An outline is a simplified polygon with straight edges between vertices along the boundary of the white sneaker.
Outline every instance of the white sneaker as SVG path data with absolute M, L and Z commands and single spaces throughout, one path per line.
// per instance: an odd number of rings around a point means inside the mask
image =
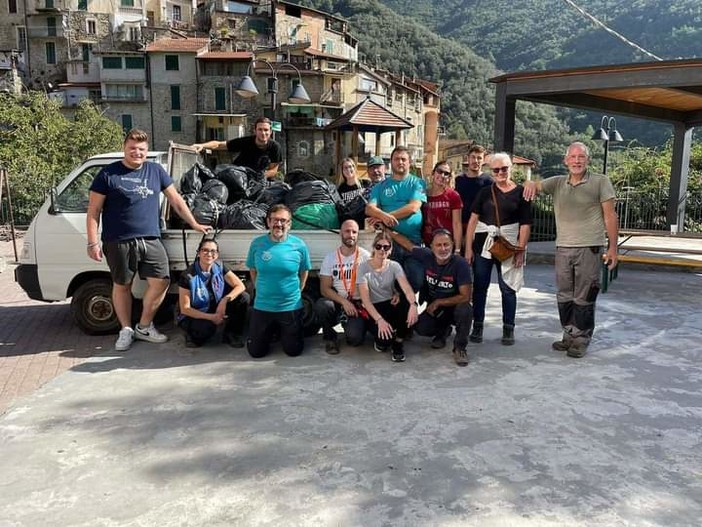
M 141 328 L 137 325 L 134 332 L 134 337 L 138 340 L 142 340 L 147 341 L 153 343 L 164 343 L 168 341 L 168 337 L 158 331 L 155 327 L 152 322 L 147 328 Z
M 125 351 L 131 348 L 134 338 L 134 330 L 130 327 L 125 327 L 120 330 L 115 346 L 115 351 Z

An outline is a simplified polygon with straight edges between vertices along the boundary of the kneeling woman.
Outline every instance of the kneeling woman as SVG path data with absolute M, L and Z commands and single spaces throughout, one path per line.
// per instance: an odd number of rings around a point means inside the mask
M 380 233 L 375 238 L 370 258 L 358 266 L 357 283 L 363 306 L 370 316 L 371 330 L 375 337 L 375 350 L 386 351 L 392 347 L 392 361 L 402 363 L 405 359 L 403 341 L 409 328 L 417 322 L 417 303 L 412 289 L 400 264 L 388 258 L 392 249 L 392 242 L 388 234 Z M 399 299 L 393 298 L 395 294 L 394 285 L 397 281 L 402 291 Z
M 181 277 L 179 283 L 179 304 L 180 312 L 178 325 L 185 331 L 186 347 L 199 347 L 215 334 L 218 326 L 224 324 L 223 341 L 234 347 L 244 347 L 243 333 L 249 301 L 243 282 L 225 265 L 218 260 L 219 251 L 217 242 L 211 239 L 203 239 L 198 248 L 196 260 Z

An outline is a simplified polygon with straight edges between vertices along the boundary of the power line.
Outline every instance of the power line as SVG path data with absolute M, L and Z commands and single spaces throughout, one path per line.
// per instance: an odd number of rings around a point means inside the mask
M 610 28 L 604 23 L 580 7 L 571 0 L 563 0 L 569 5 L 584 16 L 591 20 L 594 23 L 612 35 L 630 46 L 655 60 L 660 61 L 664 60 L 633 42 L 614 30 Z

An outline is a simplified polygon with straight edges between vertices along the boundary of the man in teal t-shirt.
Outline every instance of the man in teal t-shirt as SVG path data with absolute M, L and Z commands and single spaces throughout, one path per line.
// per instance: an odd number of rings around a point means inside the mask
M 249 330 L 248 349 L 250 356 L 257 358 L 263 357 L 269 352 L 271 337 L 279 328 L 284 352 L 290 356 L 296 356 L 302 353 L 304 345 L 302 301 L 302 294 L 311 265 L 308 248 L 300 238 L 288 234 L 292 215 L 290 210 L 284 205 L 276 205 L 269 209 L 267 220 L 270 232 L 253 240 L 250 246 L 246 263 L 249 268 L 255 291 L 255 296 Z
M 410 157 L 408 149 L 403 146 L 398 146 L 392 151 L 391 158 L 392 176 L 377 184 L 372 188 L 369 202 L 366 207 L 366 215 L 388 227 L 404 235 L 416 245 L 421 245 L 422 214 L 421 205 L 427 201 L 426 192 L 426 186 L 423 180 L 409 173 L 410 165 Z M 418 291 L 424 281 L 424 271 L 420 262 L 415 259 L 401 246 L 394 243 L 391 258 L 402 264 L 408 279 L 414 290 Z

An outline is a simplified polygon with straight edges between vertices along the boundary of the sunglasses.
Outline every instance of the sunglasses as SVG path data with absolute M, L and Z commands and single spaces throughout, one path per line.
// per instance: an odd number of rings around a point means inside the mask
M 504 166 L 500 167 L 492 168 L 492 172 L 495 174 L 497 174 L 501 172 L 503 173 L 507 173 L 509 171 L 510 167 L 508 166 Z
M 445 177 L 449 177 L 451 176 L 451 172 L 438 169 L 436 169 L 435 172 Z
M 375 249 L 381 251 L 389 251 L 391 250 L 391 246 L 392 245 L 379 243 L 374 245 Z
M 207 254 L 215 255 L 219 252 L 218 251 L 217 249 L 200 249 L 200 253 L 208 255 Z

